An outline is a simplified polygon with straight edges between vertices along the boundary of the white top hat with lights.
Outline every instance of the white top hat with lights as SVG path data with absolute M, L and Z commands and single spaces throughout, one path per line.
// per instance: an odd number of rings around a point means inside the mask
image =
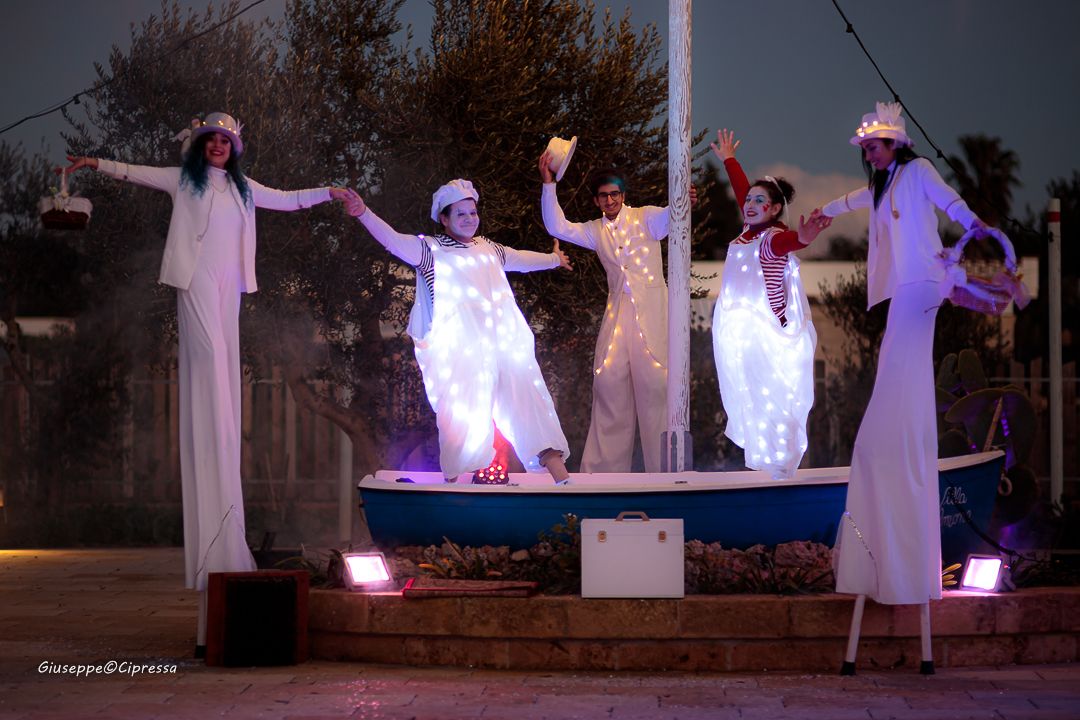
M 577 145 L 577 137 L 575 136 L 569 141 L 554 136 L 549 142 L 546 149 L 547 152 L 551 153 L 552 159 L 549 167 L 555 174 L 555 181 L 561 181 L 565 171 L 569 164 Z
M 856 130 L 856 135 L 849 141 L 854 145 L 860 145 L 863 141 L 876 138 L 886 138 L 894 140 L 900 145 L 911 147 L 915 144 L 906 133 L 905 119 L 900 116 L 903 108 L 899 103 L 890 103 L 886 104 L 878 102 L 876 106 L 876 112 L 864 115 L 862 123 Z
M 238 154 L 243 152 L 243 146 L 240 135 L 243 126 L 227 113 L 215 112 L 209 114 L 201 124 L 193 130 L 190 141 L 194 142 L 199 136 L 208 132 L 218 132 L 226 136 L 230 141 L 233 147 L 233 151 Z

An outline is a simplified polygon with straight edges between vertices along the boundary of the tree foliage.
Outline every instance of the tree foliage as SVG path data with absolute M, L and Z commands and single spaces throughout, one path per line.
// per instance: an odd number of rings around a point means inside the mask
M 664 203 L 666 179 L 666 128 L 656 123 L 666 101 L 666 68 L 658 62 L 660 39 L 655 26 L 636 34 L 628 15 L 617 21 L 608 12 L 600 22 L 591 3 L 563 0 L 519 3 L 502 0 L 442 0 L 433 3 L 434 20 L 428 48 L 399 55 L 388 84 L 355 87 L 357 98 L 380 123 L 376 144 L 382 163 L 379 183 L 370 197 L 372 208 L 401 232 L 424 233 L 435 229 L 429 217 L 432 192 L 452 178 L 469 178 L 480 191 L 481 234 L 517 249 L 551 252 L 552 240 L 544 231 L 539 211 L 540 178 L 535 164 L 551 136 L 578 136 L 578 150 L 562 184 L 561 200 L 569 218 L 584 221 L 598 214 L 583 184 L 590 168 L 614 166 L 624 169 L 631 178 L 631 203 Z M 591 356 L 607 289 L 604 273 L 594 252 L 569 250 L 575 270 L 509 276 L 518 302 L 537 334 L 539 358 L 572 447 L 583 446 L 590 405 Z M 406 309 L 411 302 L 413 279 L 364 232 L 355 228 L 351 247 L 373 247 L 388 270 L 380 287 Z M 364 343 L 378 330 L 373 326 L 366 331 Z
M 44 504 L 53 512 L 63 503 L 68 478 L 83 477 L 114 462 L 120 416 L 126 401 L 123 325 L 110 315 L 92 312 L 92 293 L 83 278 L 90 262 L 81 236 L 42 230 L 37 205 L 49 186 L 59 184 L 43 153 L 27 156 L 22 147 L 0 143 L 0 249 L 0 321 L 6 327 L 2 342 L 7 373 L 0 373 L 0 378 L 19 381 L 30 400 L 24 421 L 4 429 L 0 455 L 9 500 Z M 54 332 L 51 338 L 23 337 L 18 315 L 78 315 L 74 328 Z
M 958 183 L 960 195 L 980 219 L 994 227 L 1001 227 L 1005 215 L 1010 214 L 1012 202 L 1012 189 L 1022 184 L 1017 176 L 1020 166 L 1019 158 L 1014 151 L 1002 148 L 1002 139 L 998 137 L 991 138 L 982 134 L 960 136 L 958 140 L 965 157 L 950 156 L 950 161 L 958 170 L 949 174 L 949 180 Z
M 890 301 L 886 300 L 867 310 L 867 272 L 865 263 L 857 262 L 855 276 L 848 279 L 839 279 L 834 287 L 824 283 L 821 288 L 821 306 L 823 313 L 841 329 L 846 339 L 829 374 L 824 406 L 827 410 L 811 416 L 815 422 L 828 422 L 832 463 L 838 465 L 848 465 L 856 436 L 875 384 L 880 346 L 886 330 Z M 933 361 L 936 368 L 947 356 L 971 348 L 992 368 L 1002 368 L 1007 359 L 1007 348 L 1001 337 L 1000 319 L 953 305 L 945 300 L 939 309 L 935 326 Z
M 629 15 L 597 17 L 594 5 L 573 0 L 436 0 L 430 42 L 420 50 L 395 40 L 402 0 L 297 0 L 289 4 L 283 24 L 233 21 L 214 31 L 187 41 L 238 9 L 237 1 L 199 13 L 163 2 L 161 13 L 132 28 L 130 49 L 114 48 L 88 101 L 86 121 L 71 120 L 70 152 L 155 167 L 179 164 L 179 146 L 171 138 L 193 118 L 224 110 L 243 122 L 243 170 L 264 185 L 284 189 L 347 184 L 371 199 L 372 207 L 402 232 L 430 232 L 430 194 L 453 177 L 467 177 L 481 190 L 482 233 L 512 247 L 550 252 L 551 243 L 540 222 L 537 159 L 551 136 L 579 136 L 578 152 L 561 186 L 561 200 L 570 219 L 587 220 L 598 214 L 583 186 L 588 169 L 617 165 L 631 176 L 631 204 L 666 202 L 666 127 L 658 122 L 666 105 L 666 66 L 660 62 L 660 35 L 654 26 L 635 31 Z M 357 471 L 397 466 L 434 436 L 434 423 L 404 329 L 413 296 L 414 276 L 337 207 L 326 205 L 296 213 L 258 212 L 257 293 L 244 296 L 241 324 L 245 371 L 265 375 L 278 367 L 299 404 L 332 420 L 352 438 Z M 81 238 L 87 287 L 133 336 L 120 344 L 128 361 L 168 367 L 176 337 L 175 291 L 155 282 L 172 206 L 166 194 L 86 173 L 81 179 L 96 208 L 91 228 Z M 539 355 L 573 446 L 581 447 L 588 424 L 591 356 L 606 291 L 605 276 L 594 253 L 571 251 L 576 270 L 511 277 L 519 304 L 537 331 Z

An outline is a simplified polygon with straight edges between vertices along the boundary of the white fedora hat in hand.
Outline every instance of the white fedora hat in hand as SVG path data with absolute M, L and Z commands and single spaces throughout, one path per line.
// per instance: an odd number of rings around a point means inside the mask
M 575 135 L 569 142 L 558 137 L 553 137 L 549 142 L 547 146 L 547 151 L 551 154 L 552 158 L 549 168 L 555 172 L 555 180 L 560 181 L 564 175 L 565 171 L 569 164 L 577 145 L 577 138 Z

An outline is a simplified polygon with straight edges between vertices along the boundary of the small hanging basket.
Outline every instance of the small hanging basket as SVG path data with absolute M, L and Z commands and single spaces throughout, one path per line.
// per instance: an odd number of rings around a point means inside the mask
M 62 173 L 62 186 L 60 192 L 56 193 L 51 197 L 40 199 L 39 206 L 43 225 L 45 229 L 59 230 L 85 230 L 88 226 L 92 210 L 92 204 L 89 199 L 70 196 L 68 190 L 68 173 L 65 169 Z
M 962 264 L 964 247 L 976 233 L 973 229 L 964 234 L 954 247 L 943 250 L 938 256 L 944 267 L 945 277 L 941 287 L 942 295 L 955 305 L 992 315 L 999 315 L 1014 301 L 1019 309 L 1023 309 L 1030 301 L 1030 294 L 1022 280 L 1022 275 L 1016 275 L 1017 266 L 1015 252 L 1011 242 L 1004 233 L 993 228 L 989 232 L 998 240 L 1005 252 L 1006 269 L 990 278 L 968 275 Z

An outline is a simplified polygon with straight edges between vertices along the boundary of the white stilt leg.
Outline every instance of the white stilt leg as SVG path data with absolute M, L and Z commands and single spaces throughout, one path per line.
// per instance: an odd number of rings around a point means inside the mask
M 841 670 L 841 675 L 855 675 L 855 661 L 857 653 L 858 643 L 861 630 L 861 624 L 865 606 L 866 595 L 858 594 L 856 598 L 847 648 L 844 661 Z
M 920 604 L 920 616 L 921 646 L 922 660 L 920 670 L 922 674 L 926 675 L 935 674 L 932 652 L 929 608 L 929 603 Z
M 207 591 L 199 591 L 199 603 L 196 647 L 195 658 L 205 658 L 207 637 Z

